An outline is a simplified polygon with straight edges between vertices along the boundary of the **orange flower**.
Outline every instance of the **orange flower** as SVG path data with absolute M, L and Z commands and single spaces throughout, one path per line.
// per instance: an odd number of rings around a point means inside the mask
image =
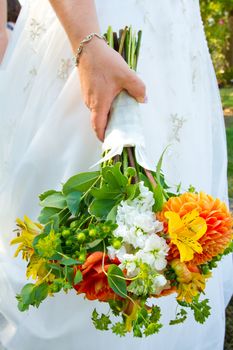
M 165 212 L 170 211 L 177 213 L 181 218 L 195 209 L 199 212 L 200 217 L 206 221 L 207 227 L 207 231 L 198 241 L 202 247 L 203 251 L 200 253 L 195 253 L 191 263 L 199 265 L 211 260 L 215 256 L 224 252 L 224 251 L 230 243 L 232 238 L 232 224 L 233 222 L 232 217 L 225 203 L 202 192 L 197 194 L 188 192 L 176 197 L 170 198 L 159 215 L 159 219 L 165 222 L 165 232 L 168 231 L 167 221 L 165 217 Z M 180 255 L 176 245 L 172 244 L 169 240 L 170 249 L 168 257 L 167 257 L 169 261 L 180 257 Z
M 74 287 L 78 294 L 85 293 L 87 300 L 93 300 L 106 301 L 114 299 L 119 298 L 113 291 L 109 286 L 106 275 L 108 268 L 112 263 L 119 264 L 119 261 L 111 261 L 107 255 L 104 257 L 104 252 L 95 252 L 90 255 L 82 266 L 75 267 L 75 270 L 80 269 L 81 273 L 82 271 L 83 278 L 82 282 L 74 286 Z

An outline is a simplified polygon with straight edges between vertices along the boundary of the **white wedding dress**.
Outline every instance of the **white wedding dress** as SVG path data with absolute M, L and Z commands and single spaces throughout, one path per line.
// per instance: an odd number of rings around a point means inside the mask
M 72 63 L 72 52 L 67 38 L 50 5 L 48 0 L 26 0 L 0 71 L 0 310 L 1 318 L 0 341 L 9 350 L 87 350 L 109 348 L 113 350 L 176 350 L 219 350 L 223 349 L 224 329 L 224 308 L 233 291 L 232 256 L 227 257 L 215 271 L 207 286 L 206 297 L 210 299 L 213 314 L 203 326 L 194 322 L 192 314 L 184 324 L 177 326 L 168 326 L 169 320 L 175 317 L 174 295 L 157 301 L 162 308 L 164 327 L 159 334 L 146 339 L 120 338 L 110 333 L 96 331 L 90 322 L 91 311 L 96 304 L 100 311 L 104 306 L 99 303 L 85 301 L 72 291 L 69 296 L 57 295 L 43 303 L 40 308 L 24 313 L 18 311 L 15 296 L 25 282 L 25 263 L 19 259 L 13 259 L 14 248 L 8 246 L 14 234 L 15 218 L 26 214 L 36 220 L 39 211 L 37 195 L 50 188 L 57 188 L 70 176 L 81 171 L 85 171 L 101 157 L 101 147 L 90 127 L 89 112 L 81 98 L 78 74 Z M 226 170 L 227 163 L 224 124 L 218 88 L 203 29 L 198 0 L 96 0 L 102 32 L 111 24 L 115 30 L 130 24 L 136 29 L 143 29 L 143 41 L 138 71 L 146 84 L 149 98 L 148 104 L 141 107 L 147 151 L 154 165 L 167 145 L 171 144 L 164 161 L 164 172 L 172 185 L 182 182 L 183 189 L 191 184 L 227 201 L 227 189 Z

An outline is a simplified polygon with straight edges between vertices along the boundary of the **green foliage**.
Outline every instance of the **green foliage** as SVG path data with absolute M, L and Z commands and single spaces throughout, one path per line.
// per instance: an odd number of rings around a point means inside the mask
M 230 81 L 233 77 L 233 72 L 232 67 L 230 67 L 226 58 L 227 53 L 229 49 L 230 32 L 229 23 L 229 17 L 233 9 L 233 0 L 200 0 L 201 12 L 208 44 L 217 76 L 219 83 L 226 83 Z
M 37 307 L 41 304 L 41 303 L 48 295 L 49 288 L 47 283 L 43 283 L 38 285 L 29 283 L 30 284 L 27 284 L 22 288 L 21 293 L 17 295 L 18 305 L 18 307 L 20 311 L 24 311 L 28 310 L 30 305 Z
M 210 312 L 211 308 L 208 303 L 209 301 L 208 299 L 202 300 L 204 301 L 199 301 L 199 296 L 198 296 L 193 299 L 192 303 L 189 304 L 189 303 L 178 301 L 179 304 L 184 307 L 190 308 L 194 313 L 194 317 L 197 322 L 203 324 L 210 315 Z
M 123 298 L 126 298 L 127 296 L 127 286 L 125 278 L 123 273 L 121 269 L 116 265 L 113 264 L 109 266 L 107 276 L 109 285 L 115 293 Z
M 172 325 L 174 325 L 182 323 L 187 319 L 187 311 L 185 309 L 181 309 L 176 315 L 176 317 L 173 321 L 172 319 L 169 324 Z
M 112 329 L 112 332 L 121 337 L 125 336 L 127 332 L 126 327 L 125 329 L 125 324 L 120 322 L 118 322 L 114 324 L 111 329 Z
M 108 330 L 111 323 L 110 317 L 104 314 L 103 314 L 100 316 L 96 310 L 97 309 L 94 309 L 92 315 L 92 320 L 94 325 L 96 329 L 101 330 Z
M 63 186 L 63 193 L 66 195 L 72 192 L 77 192 L 75 191 L 82 192 L 86 192 L 98 181 L 100 174 L 97 170 L 97 172 L 93 172 L 81 173 L 74 176 L 69 179 Z

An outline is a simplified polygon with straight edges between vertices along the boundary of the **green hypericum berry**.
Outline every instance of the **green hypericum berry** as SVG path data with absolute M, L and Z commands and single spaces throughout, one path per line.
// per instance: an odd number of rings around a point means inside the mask
M 78 259 L 81 263 L 84 263 L 86 259 L 86 254 L 84 253 L 80 253 L 79 252 Z
M 73 243 L 72 240 L 68 239 L 65 244 L 67 245 L 65 246 L 72 246 Z
M 111 229 L 109 226 L 105 225 L 104 224 L 101 228 L 104 233 L 108 233 L 112 230 Z
M 121 248 L 122 244 L 120 240 L 114 240 L 112 244 L 113 247 L 118 250 L 119 249 Z
M 90 229 L 89 232 L 89 236 L 93 238 L 95 238 L 97 234 L 97 230 L 95 229 Z
M 64 238 L 69 236 L 71 232 L 70 231 L 69 229 L 65 229 L 62 231 L 62 235 Z
M 86 236 L 84 232 L 81 232 L 77 234 L 77 240 L 80 242 L 82 242 L 86 240 Z

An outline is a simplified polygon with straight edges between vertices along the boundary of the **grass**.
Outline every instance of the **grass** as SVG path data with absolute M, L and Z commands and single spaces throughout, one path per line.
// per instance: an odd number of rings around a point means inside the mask
M 229 196 L 233 200 L 233 88 L 225 88 L 220 90 L 221 94 L 224 111 L 225 116 L 227 140 L 228 152 L 228 174 Z M 226 332 L 224 350 L 233 350 L 233 297 L 226 311 Z
M 229 193 L 229 197 L 233 199 L 233 88 L 224 88 L 220 90 L 222 99 L 222 102 L 224 110 L 226 125 L 227 140 L 228 152 L 228 173 Z
M 225 109 L 226 108 L 233 108 L 233 88 L 222 88 L 220 91 L 222 99 L 223 108 Z

